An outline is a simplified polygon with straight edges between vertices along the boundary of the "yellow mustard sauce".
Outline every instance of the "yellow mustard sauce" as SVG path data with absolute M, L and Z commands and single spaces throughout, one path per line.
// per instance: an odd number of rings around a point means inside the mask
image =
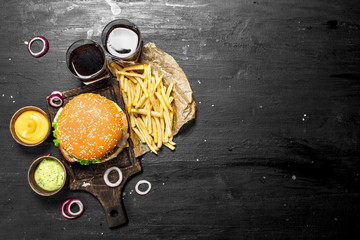
M 15 124 L 15 130 L 16 134 L 20 140 L 26 143 L 31 144 L 37 143 L 44 139 L 46 136 L 48 132 L 49 128 L 49 124 L 47 118 L 41 113 L 37 111 L 35 111 L 29 110 L 31 111 L 26 111 L 23 113 L 16 119 Z
M 43 159 L 37 167 L 35 171 L 34 177 L 37 184 L 43 189 L 49 191 L 54 191 L 60 188 L 62 185 L 64 181 L 65 177 L 65 173 L 60 163 L 55 160 L 49 159 Z

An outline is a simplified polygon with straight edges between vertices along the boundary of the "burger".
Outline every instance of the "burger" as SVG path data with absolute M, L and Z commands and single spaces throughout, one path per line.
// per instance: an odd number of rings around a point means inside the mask
M 59 147 L 60 150 L 65 159 L 70 162 L 78 162 L 83 165 L 87 165 L 93 163 L 101 163 L 115 158 L 124 148 L 128 146 L 128 124 L 126 115 L 122 109 L 114 102 L 100 95 L 91 93 L 85 93 L 77 96 L 72 99 L 62 108 L 58 112 L 55 117 L 53 124 L 54 131 L 53 132 L 55 146 Z

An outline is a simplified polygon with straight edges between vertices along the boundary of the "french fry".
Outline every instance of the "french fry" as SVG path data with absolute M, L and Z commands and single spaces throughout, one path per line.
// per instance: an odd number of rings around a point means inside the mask
M 143 109 L 136 109 L 135 108 L 131 109 L 131 112 L 134 113 L 145 115 L 149 114 L 148 113 L 147 110 Z M 154 117 L 161 118 L 162 116 L 159 112 L 153 111 L 150 112 L 152 117 Z
M 123 71 L 138 70 L 144 70 L 145 65 L 134 65 L 132 66 L 131 66 L 123 68 Z
M 146 143 L 145 139 L 144 138 L 140 132 L 137 128 L 132 128 L 132 129 L 136 134 L 139 138 L 142 143 Z
M 165 146 L 172 150 L 175 150 L 175 147 L 172 145 L 168 143 L 164 143 Z
M 136 125 L 142 134 L 145 140 L 151 142 L 151 138 L 142 119 L 140 118 L 135 118 Z
M 135 109 L 142 107 L 146 100 L 147 99 L 145 95 L 144 94 L 138 102 L 136 106 L 135 105 Z
M 161 117 L 160 122 L 162 136 L 162 140 L 163 142 L 167 142 L 167 139 L 165 137 L 165 125 L 163 117 L 162 119 Z
M 153 93 L 150 93 L 149 95 L 149 99 L 153 107 L 156 112 L 160 112 L 160 108 L 155 99 Z
M 152 132 L 152 128 L 151 119 L 151 115 L 150 104 L 148 104 L 147 107 L 147 118 L 148 128 L 150 135 Z
M 148 95 L 149 95 L 147 90 L 145 86 L 143 81 L 141 79 L 137 78 L 136 79 L 140 85 L 146 97 L 148 97 Z
M 128 114 L 130 114 L 130 123 L 132 128 L 135 128 L 136 124 L 135 121 L 135 117 L 133 113 L 132 112 Z
M 156 123 L 154 117 L 152 117 L 151 119 L 152 131 L 153 129 L 152 134 L 154 143 L 157 143 L 158 139 L 158 131 L 156 125 Z
M 171 82 L 166 92 L 167 99 L 168 98 L 170 98 L 170 96 L 174 83 L 175 82 Z
M 144 124 L 140 118 L 136 118 L 137 121 L 136 122 L 138 128 L 140 128 L 140 132 L 143 134 L 145 141 L 150 149 L 150 150 L 156 154 L 157 154 L 157 152 L 152 143 L 153 143 L 152 139 L 148 132 L 147 131 L 146 126 L 145 128 Z
M 163 99 L 168 109 L 172 112 L 173 112 L 173 110 L 170 103 L 169 104 L 168 96 L 167 98 L 166 94 L 162 94 Z
M 116 73 L 121 74 L 127 76 L 131 76 L 140 78 L 144 79 L 145 77 L 144 75 L 136 73 L 129 72 L 123 71 L 119 71 Z
M 110 65 L 118 71 L 122 71 L 124 69 L 122 68 L 117 64 L 115 62 L 111 62 L 111 64 Z
M 125 93 L 128 93 L 128 82 L 126 78 L 124 78 L 123 82 L 124 80 L 124 89 Z
M 154 118 L 156 123 L 156 127 L 158 131 L 157 136 L 157 148 L 161 148 L 162 144 L 162 135 L 163 131 L 162 131 L 159 118 Z
M 134 105 L 136 106 L 138 102 L 140 95 L 140 89 L 141 91 L 140 87 L 141 89 L 140 84 L 139 86 L 137 83 L 135 92 Z

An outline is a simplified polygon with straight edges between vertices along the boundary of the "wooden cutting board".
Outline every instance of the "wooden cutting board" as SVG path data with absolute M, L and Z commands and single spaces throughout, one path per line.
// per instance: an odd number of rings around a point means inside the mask
M 69 186 L 70 190 L 75 191 L 77 190 L 89 192 L 99 200 L 105 211 L 108 224 L 110 228 L 116 227 L 124 224 L 127 222 L 127 218 L 121 197 L 123 188 L 129 178 L 142 170 L 139 158 L 136 158 L 133 149 L 133 143 L 129 137 L 129 147 L 122 151 L 116 158 L 106 162 L 98 164 L 91 164 L 87 166 L 83 166 L 78 163 L 70 163 L 66 161 L 61 154 L 61 159 L 66 166 L 69 177 Z M 105 80 L 99 82 L 62 92 L 65 104 L 69 102 L 73 98 L 78 95 L 84 93 L 94 93 L 102 95 L 115 102 L 125 111 L 125 107 L 119 91 L 118 82 L 112 78 L 111 79 Z M 120 168 L 123 175 L 122 183 L 117 187 L 113 188 L 109 187 L 104 183 L 103 176 L 105 171 L 112 166 L 116 166 Z M 48 111 L 52 122 L 59 108 L 54 108 L 47 104 Z M 109 177 L 110 181 L 115 182 L 118 176 L 110 174 Z M 48 95 L 46 99 L 50 98 Z

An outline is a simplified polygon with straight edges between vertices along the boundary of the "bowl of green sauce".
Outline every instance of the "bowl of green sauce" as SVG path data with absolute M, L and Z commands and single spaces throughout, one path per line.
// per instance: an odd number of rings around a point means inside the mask
M 66 168 L 62 162 L 58 159 L 54 157 L 50 156 L 42 156 L 35 160 L 31 165 L 28 171 L 28 180 L 29 184 L 33 191 L 42 196 L 50 196 L 55 194 L 59 192 L 64 186 L 66 182 L 67 178 Z

